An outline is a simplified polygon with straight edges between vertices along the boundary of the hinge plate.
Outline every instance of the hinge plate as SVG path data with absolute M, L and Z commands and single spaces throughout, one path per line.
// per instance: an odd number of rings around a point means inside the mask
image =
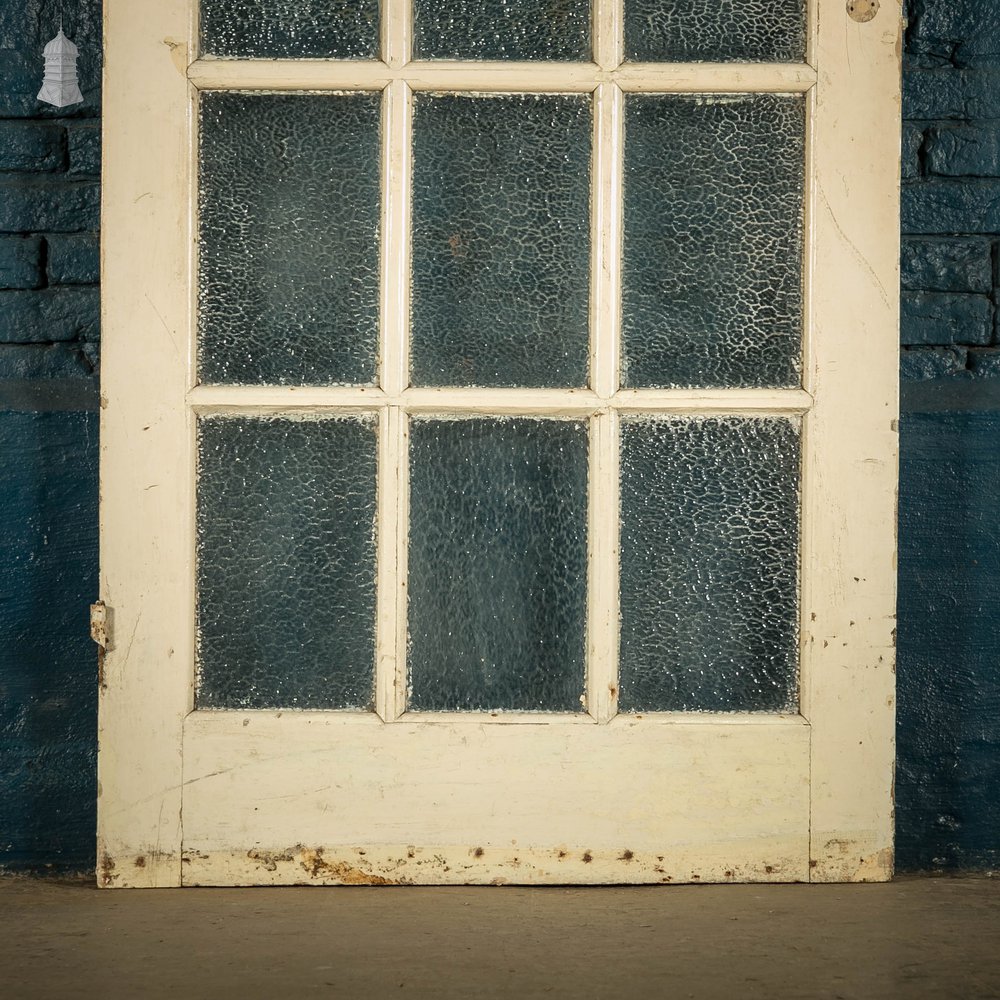
M 109 647 L 109 633 L 107 607 L 103 601 L 98 601 L 90 606 L 90 635 L 93 641 L 106 651 Z
M 90 605 L 90 635 L 92 639 L 98 646 L 98 676 L 100 689 L 104 690 L 106 686 L 104 666 L 105 654 L 111 647 L 111 638 L 110 615 L 109 610 L 103 601 L 99 601 Z

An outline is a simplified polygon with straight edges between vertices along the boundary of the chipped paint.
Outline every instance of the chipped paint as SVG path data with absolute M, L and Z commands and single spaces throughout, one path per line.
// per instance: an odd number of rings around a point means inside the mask
M 188 48 L 186 42 L 171 37 L 163 38 L 163 44 L 167 46 L 170 51 L 171 58 L 178 72 L 186 78 L 190 61 L 188 54 Z
M 98 885 L 105 888 L 114 886 L 117 881 L 120 877 L 116 872 L 116 864 L 114 859 L 109 855 L 105 853 L 100 856 L 98 867 Z
M 102 692 L 107 686 L 105 672 L 105 654 L 112 649 L 111 640 L 111 611 L 103 601 L 98 601 L 90 606 L 90 637 L 98 645 L 98 675 L 99 687 Z
M 296 845 L 276 851 L 257 847 L 241 852 L 201 850 L 185 852 L 183 882 L 187 885 L 290 884 L 357 885 L 430 885 L 453 884 L 503 885 L 538 885 L 564 883 L 567 879 L 594 884 L 678 884 L 708 882 L 781 882 L 804 881 L 806 877 L 792 857 L 777 862 L 770 854 L 750 864 L 723 863 L 693 867 L 688 854 L 655 854 L 626 848 L 610 852 L 564 846 L 551 849 L 520 849 L 514 855 L 500 846 L 444 847 L 328 847 Z

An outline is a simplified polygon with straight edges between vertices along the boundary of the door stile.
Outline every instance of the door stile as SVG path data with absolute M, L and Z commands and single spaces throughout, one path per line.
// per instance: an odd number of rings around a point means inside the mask
M 884 880 L 891 877 L 893 864 L 892 778 L 894 753 L 895 540 L 897 443 L 899 132 L 901 13 L 898 2 L 886 2 L 874 20 L 859 24 L 830 0 L 818 27 L 816 56 L 819 73 L 814 109 L 811 311 L 811 354 L 816 403 L 808 418 L 804 455 L 804 566 L 803 619 L 809 631 L 803 659 L 804 703 L 812 726 L 811 877 L 814 881 Z
M 160 0 L 156 3 L 110 0 L 105 5 L 105 35 L 110 56 L 105 65 L 102 316 L 104 335 L 102 348 L 100 596 L 112 615 L 112 642 L 101 667 L 99 711 L 99 800 L 97 877 L 100 886 L 178 886 L 181 869 L 182 726 L 190 705 L 194 650 L 189 644 L 192 602 L 191 416 L 183 401 L 188 387 L 190 206 L 192 186 L 190 151 L 190 95 L 186 76 L 190 22 L 188 0 Z

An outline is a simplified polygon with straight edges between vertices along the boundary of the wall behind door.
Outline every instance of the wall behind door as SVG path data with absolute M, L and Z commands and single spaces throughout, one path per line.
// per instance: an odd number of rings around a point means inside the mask
M 899 870 L 980 870 L 1000 867 L 1000 343 L 997 306 L 1000 251 L 1000 0 L 911 0 L 904 85 L 903 282 L 898 708 L 897 855 Z M 0 457 L 0 849 L 0 871 L 70 872 L 93 869 L 96 784 L 96 662 L 87 631 L 87 607 L 97 592 L 97 403 L 98 323 L 97 254 L 100 88 L 100 0 L 63 0 L 66 32 L 78 43 L 85 104 L 65 112 L 37 104 L 42 47 L 58 28 L 57 0 L 0 0 Z
M 99 322 L 98 259 L 100 132 L 101 0 L 63 0 L 65 32 L 78 44 L 84 105 L 61 110 L 38 104 L 43 46 L 59 29 L 58 4 L 52 0 L 1 0 L 0 5 L 0 513 L 0 870 L 74 871 L 93 867 L 96 806 L 96 662 L 88 634 L 88 605 L 97 589 L 97 377 Z

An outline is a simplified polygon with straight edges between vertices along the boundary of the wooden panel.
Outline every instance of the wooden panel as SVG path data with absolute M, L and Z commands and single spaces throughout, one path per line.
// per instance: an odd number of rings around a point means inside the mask
M 406 882 L 424 884 L 507 881 L 513 883 L 586 882 L 807 881 L 809 728 L 799 717 L 702 717 L 702 721 L 619 717 L 609 724 L 553 725 L 523 717 L 512 724 L 477 724 L 473 719 L 383 725 L 373 716 L 237 712 L 191 714 L 185 723 L 185 884 L 254 884 L 258 882 Z

